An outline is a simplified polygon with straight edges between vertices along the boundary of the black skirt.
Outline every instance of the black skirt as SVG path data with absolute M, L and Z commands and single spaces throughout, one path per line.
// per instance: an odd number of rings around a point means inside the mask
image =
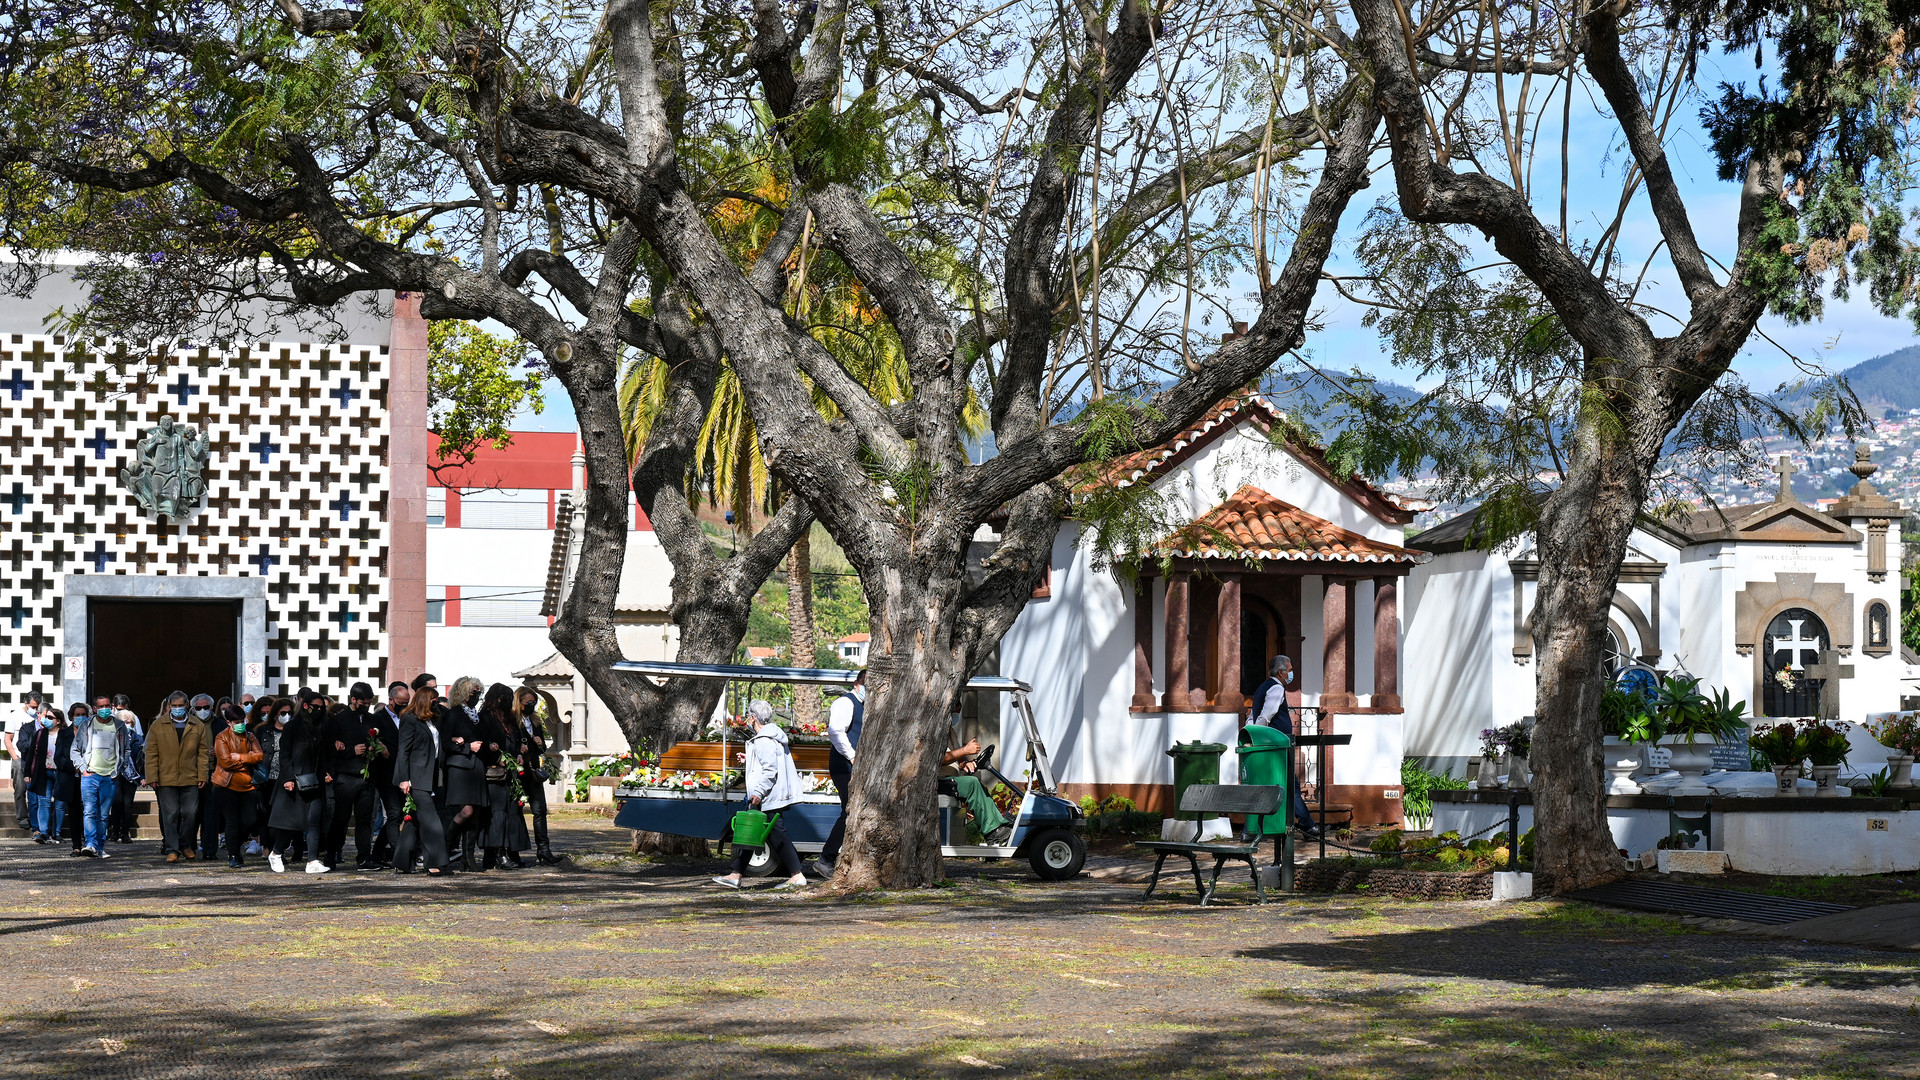
M 462 768 L 449 764 L 445 770 L 445 790 L 438 802 L 446 806 L 459 806 L 464 805 L 487 806 L 488 794 L 483 769 L 472 755 L 466 755 L 467 759 L 475 762 L 472 767 Z
M 484 845 L 518 852 L 531 847 L 524 815 L 506 782 L 487 783 L 489 813 Z

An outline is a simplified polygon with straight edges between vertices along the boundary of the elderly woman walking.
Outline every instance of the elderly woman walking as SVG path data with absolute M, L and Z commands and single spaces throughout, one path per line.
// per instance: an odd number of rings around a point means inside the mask
M 484 685 L 475 677 L 465 676 L 456 680 L 448 696 L 442 731 L 446 745 L 444 795 L 440 803 L 446 819 L 446 834 L 451 864 L 468 873 L 484 869 L 477 848 L 484 833 L 489 796 L 485 772 L 480 755 L 485 745 L 477 708 Z
M 746 755 L 745 788 L 750 805 L 770 815 L 799 801 L 803 790 L 790 752 L 787 733 L 774 722 L 772 706 L 764 700 L 753 700 L 747 710 L 758 726 L 755 735 L 749 740 Z M 785 890 L 804 887 L 807 883 L 798 853 L 781 824 L 776 820 L 766 840 L 769 850 L 789 877 L 777 888 Z M 718 884 L 738 890 L 752 850 L 735 845 L 732 873 L 712 880 Z

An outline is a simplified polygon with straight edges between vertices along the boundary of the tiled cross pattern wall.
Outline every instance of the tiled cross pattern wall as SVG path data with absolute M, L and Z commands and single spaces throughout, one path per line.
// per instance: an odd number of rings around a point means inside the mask
M 268 579 L 266 687 L 283 693 L 306 685 L 341 692 L 354 680 L 381 682 L 387 649 L 387 348 L 281 343 L 151 354 L 39 336 L 0 337 L 0 569 L 0 701 L 15 702 L 28 688 L 59 689 L 62 651 L 61 584 L 65 574 L 242 575 Z M 197 428 L 208 438 L 207 495 L 199 509 L 182 521 L 158 519 L 141 510 L 118 479 L 143 434 L 164 415 Z

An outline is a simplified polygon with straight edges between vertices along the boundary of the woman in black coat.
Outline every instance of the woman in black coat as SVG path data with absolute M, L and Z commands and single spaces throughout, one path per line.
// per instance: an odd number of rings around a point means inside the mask
M 521 769 L 522 746 L 519 727 L 513 715 L 513 692 L 503 684 L 495 683 L 488 690 L 478 717 L 483 747 L 480 755 L 486 770 L 489 813 L 485 836 L 486 854 L 483 869 L 502 864 L 523 869 L 525 864 L 519 853 L 526 848 L 528 841 L 525 819 L 518 800 L 513 793 L 514 782 Z
M 468 872 L 483 870 L 477 850 L 485 831 L 489 793 L 480 754 L 485 744 L 476 708 L 482 684 L 473 677 L 462 677 L 455 682 L 447 700 L 447 710 L 441 726 L 445 747 L 445 789 L 441 804 L 447 819 L 447 842 L 451 863 Z
M 70 756 L 76 728 L 87 722 L 87 706 L 82 702 L 74 702 L 61 725 L 41 731 L 26 766 L 30 792 L 52 803 L 47 812 L 48 830 L 35 836 L 36 842 L 45 843 L 58 839 L 60 829 L 53 824 L 57 815 L 64 820 L 64 827 L 73 840 L 73 852 L 78 853 L 81 847 L 82 827 L 78 770 Z
M 278 785 L 267 824 L 272 841 L 268 859 L 273 872 L 285 872 L 284 859 L 296 838 L 304 838 L 308 874 L 326 873 L 331 868 L 321 860 L 325 786 L 331 779 L 323 769 L 322 740 L 326 710 L 325 701 L 310 691 L 301 691 L 300 706 L 276 736 L 274 778 Z

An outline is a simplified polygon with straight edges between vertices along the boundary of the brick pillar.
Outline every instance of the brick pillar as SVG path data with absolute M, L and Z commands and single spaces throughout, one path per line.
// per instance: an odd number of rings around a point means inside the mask
M 1238 711 L 1245 707 L 1246 701 L 1241 692 L 1242 679 L 1241 634 L 1241 576 L 1236 574 L 1222 575 L 1216 607 L 1216 622 L 1217 692 L 1214 699 L 1214 709 L 1221 712 Z
M 1352 673 L 1354 601 L 1352 582 L 1348 579 L 1329 576 L 1324 578 L 1323 623 L 1324 631 L 1322 708 L 1350 708 L 1356 705 Z
M 396 294 L 390 330 L 387 410 L 389 433 L 389 483 L 387 681 L 410 680 L 425 668 L 424 639 L 426 624 L 426 502 L 428 441 L 428 328 L 419 314 L 418 294 Z
M 1187 709 L 1189 702 L 1188 691 L 1190 654 L 1189 631 L 1189 604 L 1191 575 L 1186 572 L 1176 572 L 1168 576 L 1165 600 L 1166 691 L 1164 707 L 1170 711 Z
M 1153 632 L 1152 621 L 1153 596 L 1152 579 L 1143 576 L 1137 579 L 1135 592 L 1134 647 L 1134 665 L 1135 685 L 1131 703 L 1132 708 L 1152 710 L 1157 704 L 1153 689 L 1151 650 Z
M 1374 687 L 1372 706 L 1397 709 L 1403 706 L 1398 690 L 1398 650 L 1397 577 L 1381 577 L 1374 580 Z

